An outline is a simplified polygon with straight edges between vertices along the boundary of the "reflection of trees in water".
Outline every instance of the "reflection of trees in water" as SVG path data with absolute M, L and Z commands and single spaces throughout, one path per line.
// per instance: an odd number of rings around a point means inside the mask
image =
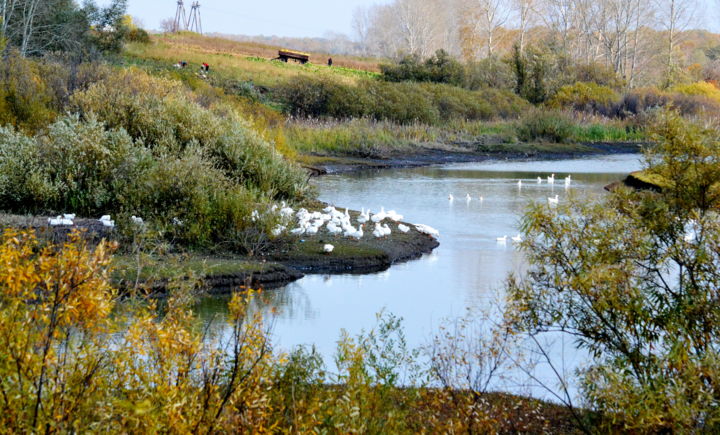
M 248 307 L 248 316 L 261 311 L 269 322 L 275 319 L 312 319 L 317 317 L 317 312 L 313 309 L 311 300 L 301 285 L 292 284 L 284 288 L 265 291 L 255 297 Z M 196 313 L 204 326 L 210 325 L 209 332 L 218 333 L 225 327 L 228 310 L 229 295 L 225 296 L 209 296 L 201 299 L 196 306 Z

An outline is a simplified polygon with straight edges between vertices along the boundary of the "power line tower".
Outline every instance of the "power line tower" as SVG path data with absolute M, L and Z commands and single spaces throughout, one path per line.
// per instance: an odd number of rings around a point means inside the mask
M 203 33 L 202 28 L 202 24 L 200 12 L 200 4 L 198 0 L 192 3 L 190 15 L 187 26 L 189 30 L 201 34 Z
M 186 13 L 183 0 L 177 0 L 177 6 L 175 18 L 173 26 L 173 31 L 176 32 L 187 30 L 188 24 Z

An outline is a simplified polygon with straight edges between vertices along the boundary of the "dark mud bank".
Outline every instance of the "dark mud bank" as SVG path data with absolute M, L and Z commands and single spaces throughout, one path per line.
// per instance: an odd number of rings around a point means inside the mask
M 554 152 L 530 150 L 526 151 L 501 151 L 477 147 L 477 150 L 469 151 L 452 151 L 432 149 L 426 149 L 419 153 L 399 155 L 390 155 L 368 158 L 351 158 L 345 159 L 339 158 L 327 163 L 317 163 L 311 166 L 305 166 L 313 176 L 348 173 L 365 170 L 371 170 L 420 167 L 456 163 L 470 163 L 497 160 L 554 160 L 585 157 L 595 155 L 603 155 L 633 153 L 639 153 L 644 144 L 632 143 L 586 143 L 578 145 L 576 151 L 562 151 Z

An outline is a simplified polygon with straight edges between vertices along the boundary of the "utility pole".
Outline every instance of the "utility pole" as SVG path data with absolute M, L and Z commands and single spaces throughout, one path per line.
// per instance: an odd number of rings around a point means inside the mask
M 187 30 L 188 24 L 186 13 L 183 0 L 177 0 L 177 8 L 174 22 L 173 27 L 173 32 L 177 32 Z
M 193 1 L 191 8 L 190 17 L 188 21 L 188 29 L 197 33 L 201 34 L 203 33 L 202 28 L 202 24 L 200 12 L 200 5 L 199 1 Z

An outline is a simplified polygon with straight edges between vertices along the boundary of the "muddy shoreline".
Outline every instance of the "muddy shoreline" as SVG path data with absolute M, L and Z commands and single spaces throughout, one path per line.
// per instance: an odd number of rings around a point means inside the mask
M 645 143 L 582 143 L 577 152 L 557 152 L 535 151 L 522 152 L 516 151 L 453 151 L 428 148 L 418 153 L 407 155 L 388 154 L 383 156 L 368 158 L 351 157 L 346 158 L 340 157 L 333 158 L 334 161 L 326 163 L 318 163 L 305 166 L 312 176 L 316 176 L 349 173 L 367 170 L 409 168 L 458 163 L 472 163 L 501 160 L 554 160 L 579 158 L 596 155 L 604 155 L 634 153 L 640 152 Z M 328 156 L 313 156 L 319 158 Z
M 381 272 L 398 263 L 414 260 L 430 253 L 440 245 L 439 240 L 418 232 L 413 228 L 408 234 L 394 235 L 386 240 L 367 238 L 359 242 L 327 238 L 294 241 L 281 248 L 275 249 L 260 258 L 235 257 L 225 261 L 238 263 L 237 270 L 203 274 L 199 290 L 214 295 L 227 294 L 240 289 L 278 289 L 312 274 L 367 274 Z M 492 160 L 539 160 L 577 158 L 592 155 L 631 153 L 639 152 L 642 145 L 634 143 L 596 143 L 583 145 L 583 152 L 468 152 L 428 149 L 419 154 L 377 158 L 353 159 L 348 163 L 331 163 L 310 167 L 311 175 L 339 174 L 367 170 L 416 167 L 455 163 L 482 162 Z M 3 215 L 2 226 L 37 230 L 54 242 L 60 242 L 66 238 L 72 228 L 47 228 L 47 217 L 35 217 Z M 94 220 L 78 219 L 75 228 L 86 229 L 86 237 L 92 244 L 104 238 L 113 239 L 113 233 Z M 144 283 L 151 293 L 161 296 L 167 293 L 168 279 L 158 279 Z M 323 243 L 332 243 L 340 248 L 332 255 L 323 254 L 322 249 Z M 130 287 L 129 281 L 121 279 L 116 282 L 121 289 Z

